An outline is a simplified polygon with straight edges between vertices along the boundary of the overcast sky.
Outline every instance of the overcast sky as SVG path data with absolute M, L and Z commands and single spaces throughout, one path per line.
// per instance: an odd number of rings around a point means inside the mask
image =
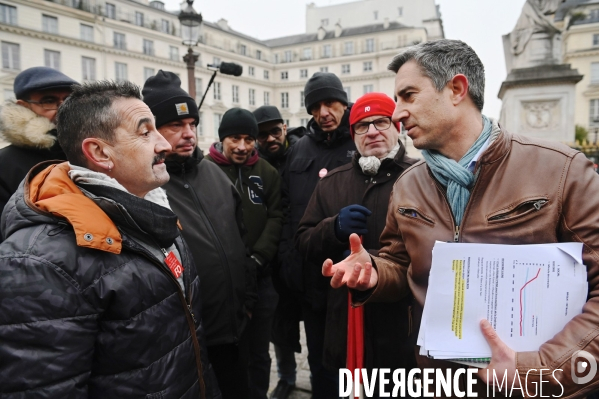
M 436 0 L 441 12 L 446 38 L 462 40 L 472 46 L 483 62 L 486 72 L 485 106 L 483 112 L 489 116 L 499 118 L 501 103 L 497 96 L 501 83 L 506 77 L 504 54 L 501 36 L 510 32 L 513 28 L 524 4 L 525 0 Z M 196 0 L 193 7 L 204 16 L 205 20 L 215 22 L 222 18 L 226 19 L 232 29 L 260 39 L 266 39 L 303 33 L 305 32 L 305 14 L 306 4 L 313 2 L 318 6 L 323 6 L 348 2 L 340 0 L 251 0 Z M 178 10 L 180 2 L 176 0 L 164 0 L 168 10 Z

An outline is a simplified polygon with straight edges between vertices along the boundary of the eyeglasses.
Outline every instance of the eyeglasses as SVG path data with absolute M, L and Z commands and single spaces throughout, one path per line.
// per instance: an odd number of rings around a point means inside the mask
M 24 100 L 28 103 L 40 105 L 43 109 L 48 110 L 57 110 L 59 107 L 66 99 L 60 99 L 56 97 L 46 97 L 48 98 L 44 98 L 40 101 Z
M 257 137 L 257 141 L 262 142 L 266 141 L 267 140 L 269 136 L 271 136 L 275 138 L 279 138 L 282 134 L 283 130 L 281 127 L 276 127 L 268 131 L 262 131 L 258 133 Z
M 380 131 L 388 129 L 391 125 L 392 122 L 390 117 L 384 117 L 368 122 L 359 122 L 354 124 L 353 127 L 354 133 L 357 135 L 361 135 L 366 134 L 369 130 L 370 125 L 372 124 L 376 130 Z

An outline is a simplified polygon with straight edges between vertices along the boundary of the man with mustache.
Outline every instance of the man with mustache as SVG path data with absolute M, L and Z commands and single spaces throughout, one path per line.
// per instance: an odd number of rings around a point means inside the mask
M 269 351 L 270 332 L 278 297 L 271 280 L 271 263 L 276 255 L 280 237 L 283 215 L 281 207 L 280 177 L 276 169 L 263 159 L 259 158 L 255 145 L 258 128 L 255 117 L 250 111 L 239 108 L 233 108 L 225 112 L 218 130 L 220 141 L 212 145 L 206 158 L 216 163 L 236 187 L 242 198 L 243 219 L 247 232 L 247 242 L 257 277 L 258 301 L 253 309 L 247 331 L 250 348 L 249 378 L 251 399 L 266 399 L 269 383 L 271 361 Z
M 274 287 L 279 295 L 279 299 L 273 322 L 273 328 L 271 334 L 271 341 L 274 345 L 277 365 L 277 369 L 279 380 L 276 387 L 271 394 L 270 399 L 286 399 L 294 388 L 296 380 L 296 364 L 294 352 L 301 352 L 299 328 L 299 322 L 301 318 L 301 307 L 294 295 L 285 288 L 279 275 L 279 262 L 273 262 L 273 272 L 272 276 Z M 256 118 L 259 130 L 257 140 L 259 155 L 266 160 L 281 173 L 284 167 L 286 159 L 290 149 L 304 134 L 306 130 L 304 126 L 288 129 L 278 109 L 274 106 L 264 105 L 252 112 Z
M 142 92 L 145 102 L 155 116 L 157 130 L 169 143 L 173 149 L 166 153 L 166 166 L 171 178 L 164 186 L 172 208 L 179 218 L 183 228 L 182 233 L 192 252 L 202 287 L 202 318 L 204 322 L 208 352 L 224 399 L 248 398 L 248 380 L 240 377 L 247 375 L 249 349 L 244 334 L 251 311 L 256 301 L 255 275 L 250 267 L 244 244 L 241 199 L 235 188 L 224 173 L 214 163 L 206 161 L 201 151 L 197 147 L 196 127 L 200 118 L 196 102 L 180 87 L 181 81 L 175 73 L 161 70 L 146 81 Z
M 331 170 L 350 162 L 356 149 L 350 134 L 349 119 L 351 107 L 347 95 L 339 78 L 331 73 L 316 72 L 307 82 L 304 90 L 306 111 L 314 117 L 308 122 L 306 134 L 289 151 L 283 173 L 284 201 L 288 214 L 283 230 L 279 254 L 281 265 L 280 274 L 288 289 L 298 293 L 300 297 L 308 348 L 308 359 L 312 376 L 311 382 L 314 399 L 326 399 L 338 397 L 338 374 L 323 368 L 323 356 L 327 302 L 328 280 L 321 275 L 319 266 L 302 257 L 295 248 L 293 238 L 313 192 L 319 180 Z

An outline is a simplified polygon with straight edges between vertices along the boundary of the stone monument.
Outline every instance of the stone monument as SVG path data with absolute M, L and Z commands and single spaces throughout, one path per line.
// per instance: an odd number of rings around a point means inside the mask
M 510 132 L 569 143 L 574 142 L 575 85 L 582 79 L 582 75 L 568 64 L 561 64 L 561 32 L 552 22 L 556 10 L 564 0 L 526 0 L 520 16 L 512 32 L 503 36 L 504 52 L 508 76 L 501 86 L 498 96 L 502 101 L 500 124 Z

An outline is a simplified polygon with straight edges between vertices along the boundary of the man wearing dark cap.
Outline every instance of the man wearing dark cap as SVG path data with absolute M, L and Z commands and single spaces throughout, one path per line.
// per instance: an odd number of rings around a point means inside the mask
M 241 199 L 236 189 L 224 173 L 214 163 L 206 161 L 197 146 L 196 128 L 199 118 L 198 108 L 194 100 L 180 87 L 181 81 L 174 73 L 160 70 L 157 74 L 146 81 L 142 92 L 144 99 L 155 117 L 157 129 L 171 145 L 172 150 L 167 153 L 166 164 L 170 179 L 164 186 L 172 209 L 179 218 L 183 228 L 182 233 L 192 252 L 202 287 L 202 318 L 204 322 L 208 354 L 214 369 L 224 399 L 248 398 L 248 379 L 239 377 L 248 374 L 248 347 L 243 336 L 252 309 L 256 301 L 255 276 L 250 268 L 243 239 L 243 229 Z
M 279 262 L 273 262 L 272 278 L 275 289 L 279 295 L 279 299 L 273 322 L 273 328 L 271 334 L 271 340 L 274 344 L 279 381 L 271 394 L 270 399 L 286 399 L 295 386 L 296 378 L 296 364 L 294 352 L 301 352 L 299 328 L 301 319 L 301 305 L 295 296 L 286 289 L 279 276 Z M 258 108 L 253 112 L 258 124 L 257 144 L 260 157 L 264 158 L 281 173 L 284 167 L 286 158 L 290 148 L 294 144 L 305 134 L 305 127 L 292 128 L 288 129 L 278 109 L 274 106 L 265 105 Z
M 33 67 L 23 71 L 16 76 L 14 83 L 14 90 L 16 101 L 10 100 L 6 101 L 0 111 L 0 134 L 10 145 L 0 150 L 0 163 L 2 167 L 2 173 L 0 177 L 0 213 L 27 173 L 33 166 L 43 161 L 55 159 L 66 160 L 66 156 L 56 138 L 56 116 L 58 108 L 71 92 L 71 86 L 78 83 L 55 69 L 44 67 Z
M 320 265 L 315 264 L 302 257 L 295 248 L 293 238 L 298 229 L 299 224 L 318 181 L 331 170 L 350 162 L 357 148 L 350 135 L 349 118 L 351 107 L 339 77 L 331 73 L 316 72 L 307 82 L 304 90 L 306 110 L 314 117 L 308 122 L 306 134 L 290 149 L 283 174 L 284 203 L 288 210 L 288 215 L 283 230 L 279 253 L 281 265 L 280 275 L 289 289 L 302 294 L 302 309 L 308 349 L 308 361 L 310 366 L 313 399 L 325 399 L 338 397 L 338 373 L 327 370 L 323 365 L 323 355 L 326 319 L 328 280 L 322 276 Z
M 242 198 L 243 219 L 247 232 L 247 243 L 257 274 L 258 301 L 253 310 L 247 331 L 250 350 L 249 378 L 251 399 L 266 399 L 269 383 L 271 359 L 269 353 L 269 341 L 272 322 L 278 298 L 272 284 L 270 264 L 276 255 L 281 232 L 283 215 L 281 207 L 280 177 L 276 169 L 258 155 L 255 145 L 255 141 L 258 134 L 258 126 L 254 115 L 249 111 L 239 108 L 233 108 L 224 113 L 219 129 L 220 141 L 211 146 L 207 158 L 216 163 L 225 173 L 236 187 Z

